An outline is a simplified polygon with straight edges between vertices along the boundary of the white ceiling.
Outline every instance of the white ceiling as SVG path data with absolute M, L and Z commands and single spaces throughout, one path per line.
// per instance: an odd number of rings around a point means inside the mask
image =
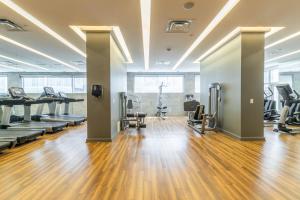
M 143 47 L 140 6 L 139 0 L 50 0 L 15 0 L 13 1 L 83 51 L 85 51 L 85 42 L 70 29 L 68 25 L 107 26 L 120 26 L 134 63 L 128 65 L 128 71 L 144 71 Z M 228 0 L 193 0 L 195 7 L 191 10 L 185 10 L 182 5 L 188 0 L 152 0 L 151 36 L 150 51 L 150 71 L 170 71 L 175 64 L 199 35 L 225 4 Z M 240 2 L 206 39 L 199 45 L 177 70 L 182 72 L 189 71 L 199 71 L 199 65 L 192 62 L 217 42 L 238 26 L 283 26 L 287 28 L 266 39 L 266 45 L 291 34 L 300 31 L 300 11 L 300 0 L 240 0 Z M 39 28 L 0 2 L 0 18 L 8 19 L 24 27 L 27 32 L 9 32 L 5 29 L 0 27 L 0 34 L 13 39 L 52 56 L 72 65 L 78 61 L 85 61 L 84 57 L 67 47 Z M 72 71 L 69 68 L 50 60 L 0 40 L 0 54 L 45 67 L 52 71 Z M 266 51 L 266 60 L 292 51 L 300 49 L 300 36 Z M 164 33 L 169 19 L 192 19 L 193 21 L 190 32 L 186 34 Z M 285 62 L 300 60 L 299 54 L 278 61 Z M 31 67 L 12 65 L 26 71 L 36 71 Z M 171 65 L 165 66 L 157 65 L 161 61 L 169 61 Z M 6 59 L 0 59 L 0 64 L 5 64 Z M 84 70 L 85 66 L 81 65 L 76 66 Z M 171 48 L 170 52 L 165 50 Z

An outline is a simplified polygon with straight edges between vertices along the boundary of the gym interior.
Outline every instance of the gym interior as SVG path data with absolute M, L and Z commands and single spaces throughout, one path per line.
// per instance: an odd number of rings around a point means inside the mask
M 0 0 L 0 199 L 119 199 L 141 200 L 147 199 L 300 199 L 300 99 L 300 47 L 299 0 L 220 0 L 216 1 L 198 0 L 124 0 L 54 1 L 38 0 L 25 1 L 17 0 Z

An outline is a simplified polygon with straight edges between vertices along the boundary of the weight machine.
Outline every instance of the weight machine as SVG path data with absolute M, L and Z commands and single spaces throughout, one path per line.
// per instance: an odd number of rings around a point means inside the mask
M 213 83 L 209 85 L 209 95 L 208 108 L 208 112 L 209 113 L 205 114 L 205 109 L 204 105 L 197 105 L 197 108 L 193 117 L 189 118 L 188 123 L 188 124 L 192 129 L 201 134 L 205 134 L 206 131 L 215 131 L 217 130 L 219 114 L 219 109 L 221 101 L 221 90 L 222 88 L 220 83 Z
M 167 109 L 168 107 L 167 106 L 163 104 L 163 87 L 167 87 L 167 86 L 163 81 L 159 87 L 158 103 L 156 116 L 159 117 L 164 120 L 166 119 Z
M 121 98 L 121 130 L 125 130 L 129 128 L 134 128 L 138 129 L 138 130 L 142 128 L 146 128 L 145 119 L 147 115 L 146 113 L 140 112 L 139 111 L 141 103 L 138 97 L 130 95 L 128 95 L 124 92 L 123 92 L 120 94 Z

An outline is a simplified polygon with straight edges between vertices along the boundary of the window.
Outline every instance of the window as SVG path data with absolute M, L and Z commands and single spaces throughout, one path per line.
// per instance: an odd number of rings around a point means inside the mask
M 76 93 L 86 93 L 87 87 L 87 82 L 86 78 L 74 77 L 73 82 L 74 80 L 73 92 Z
M 195 75 L 195 93 L 200 93 L 200 83 L 201 85 L 200 80 L 200 75 Z
M 276 70 L 272 70 L 271 73 L 271 83 L 275 83 L 279 82 L 279 69 L 274 69 Z
M 158 76 L 152 75 L 154 76 L 135 76 L 134 83 L 134 92 L 137 93 L 158 93 L 159 91 L 159 86 L 163 83 L 165 87 L 163 87 L 162 92 L 165 93 L 183 93 L 183 76 Z
M 265 71 L 264 74 L 264 83 L 270 83 L 269 77 L 270 79 L 269 72 L 270 71 Z
M 7 93 L 7 77 L 5 76 L 0 76 L 0 93 L 5 94 Z
M 291 75 L 280 75 L 279 79 L 280 83 L 284 84 L 288 84 L 292 87 L 290 88 L 293 88 L 293 76 Z
M 50 87 L 54 88 L 54 91 L 58 92 L 71 93 L 72 93 L 72 77 L 59 77 L 61 78 L 48 77 L 47 80 L 47 86 Z
M 45 77 L 22 77 L 22 84 L 24 89 L 26 93 L 42 93 L 43 91 L 43 87 L 46 86 L 47 86 L 47 78 Z
M 33 76 L 23 76 L 22 79 L 23 87 L 26 93 L 42 93 L 44 87 L 53 87 L 56 92 L 73 93 L 86 93 L 86 78 L 80 77 L 72 77 L 74 76 L 62 77 L 42 76 L 43 77 Z

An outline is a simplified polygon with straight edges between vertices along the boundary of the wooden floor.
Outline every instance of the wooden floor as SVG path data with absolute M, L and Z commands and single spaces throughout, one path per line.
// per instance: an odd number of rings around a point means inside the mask
M 4 152 L 0 157 L 0 199 L 11 199 L 34 200 L 49 199 L 54 200 L 73 199 L 116 199 L 120 200 L 127 199 L 137 200 L 148 199 L 185 199 L 189 200 L 200 199 L 300 199 L 300 135 L 296 136 L 283 135 L 266 132 L 266 142 L 242 142 L 222 134 L 210 133 L 204 136 L 199 136 L 186 127 L 184 118 L 170 118 L 165 121 L 154 119 L 148 120 L 148 128 L 138 133 L 134 129 L 127 134 L 122 134 L 113 143 L 85 143 L 86 135 L 86 129 L 85 125 L 54 135 L 49 135 L 29 144 Z

